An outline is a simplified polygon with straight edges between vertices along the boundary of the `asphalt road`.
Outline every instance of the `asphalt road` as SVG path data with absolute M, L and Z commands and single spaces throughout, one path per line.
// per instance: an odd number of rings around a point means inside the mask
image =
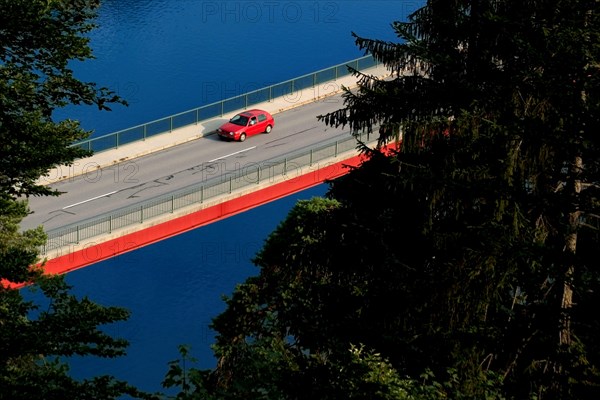
M 57 197 L 33 197 L 28 200 L 33 213 L 26 218 L 21 225 L 23 230 L 42 225 L 46 231 L 69 225 L 122 208 L 144 202 L 156 197 L 215 178 L 221 174 L 249 167 L 321 143 L 331 142 L 349 134 L 348 127 L 344 130 L 327 127 L 317 120 L 315 116 L 342 108 L 341 96 L 332 96 L 321 101 L 308 104 L 274 115 L 275 126 L 270 134 L 263 134 L 250 137 L 244 142 L 226 142 L 214 134 L 175 147 L 102 169 L 93 169 L 91 165 L 87 174 L 56 183 L 50 186 L 64 193 Z M 78 163 L 90 162 L 83 159 Z

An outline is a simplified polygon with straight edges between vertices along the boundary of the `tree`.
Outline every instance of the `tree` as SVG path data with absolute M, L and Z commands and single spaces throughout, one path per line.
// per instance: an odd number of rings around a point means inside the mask
M 418 340 L 408 333 L 404 338 L 400 329 L 413 314 L 409 291 L 423 299 L 430 294 L 412 287 L 416 283 L 409 274 L 414 271 L 399 270 L 396 263 L 385 261 L 397 255 L 385 251 L 390 244 L 385 237 L 388 233 L 383 223 L 389 215 L 380 220 L 357 217 L 354 212 L 335 200 L 317 198 L 299 202 L 269 238 L 254 261 L 261 267 L 260 274 L 239 285 L 227 303 L 227 310 L 214 320 L 213 327 L 219 334 L 214 348 L 219 359 L 218 366 L 214 371 L 195 371 L 192 387 L 196 388 L 181 398 L 312 399 L 444 399 L 451 395 L 459 399 L 462 392 L 456 373 L 449 369 L 437 378 L 434 372 L 422 366 L 426 359 L 413 366 L 414 376 L 397 369 L 391 361 L 400 354 L 409 359 L 409 352 L 417 352 Z M 501 398 L 496 389 L 498 379 L 491 371 L 482 392 L 493 398 Z
M 393 160 L 402 170 L 397 179 L 409 185 L 420 181 L 419 188 L 429 206 L 423 229 L 432 230 L 432 240 L 443 241 L 435 260 L 450 263 L 453 274 L 467 262 L 474 262 L 465 281 L 484 273 L 487 279 L 471 289 L 490 293 L 488 298 L 466 302 L 465 329 L 479 319 L 487 321 L 494 315 L 501 316 L 502 307 L 511 310 L 496 326 L 512 329 L 498 338 L 511 339 L 502 350 L 481 352 L 480 362 L 490 355 L 508 383 L 525 391 L 531 383 L 540 397 L 576 398 L 597 383 L 596 368 L 598 357 L 589 327 L 598 324 L 595 316 L 573 310 L 574 302 L 584 310 L 599 282 L 590 251 L 597 245 L 598 191 L 598 34 L 598 1 L 546 1 L 542 2 L 484 1 L 431 1 L 407 23 L 395 23 L 396 31 L 407 41 L 401 45 L 356 37 L 358 45 L 392 67 L 395 75 L 389 82 L 365 76 L 358 94 L 346 93 L 347 108 L 322 118 L 330 124 L 348 124 L 355 129 L 369 129 L 381 123 L 381 143 L 387 142 L 395 134 L 402 133 L 402 150 Z M 453 305 L 448 316 L 465 306 L 462 293 L 444 295 Z M 494 248 L 514 257 L 503 260 L 494 255 Z M 580 318 L 575 329 L 574 316 Z
M 19 223 L 28 212 L 26 202 L 0 198 L 0 279 L 3 283 L 0 287 L 0 399 L 101 399 L 119 398 L 124 394 L 141 398 L 151 397 L 124 382 L 118 381 L 112 377 L 104 376 L 78 381 L 70 377 L 65 358 L 73 356 L 83 356 L 116 357 L 125 354 L 127 340 L 113 338 L 101 330 L 101 326 L 125 320 L 129 314 L 126 310 L 116 307 L 103 307 L 86 298 L 79 299 L 69 293 L 70 288 L 61 276 L 44 276 L 41 268 L 29 268 L 38 263 L 39 247 L 45 243 L 46 237 L 41 228 L 19 232 Z M 32 282 L 31 287 L 21 291 L 3 285 L 7 282 Z M 37 302 L 25 300 L 23 291 L 35 291 Z
M 125 394 L 135 397 L 149 397 L 126 383 L 109 376 L 104 376 L 78 381 L 71 377 L 65 358 L 75 355 L 86 356 L 114 357 L 124 354 L 127 342 L 122 339 L 113 338 L 102 331 L 102 325 L 125 320 L 129 313 L 122 308 L 101 306 L 86 298 L 79 299 L 69 293 L 71 289 L 61 277 L 43 275 L 41 268 L 32 267 L 39 263 L 39 247 L 45 243 L 46 237 L 41 227 L 21 232 L 18 225 L 29 212 L 24 196 L 58 194 L 53 190 L 38 183 L 38 179 L 56 165 L 72 163 L 74 159 L 89 154 L 78 147 L 70 147 L 71 143 L 88 135 L 75 121 L 53 122 L 53 111 L 68 104 L 95 104 L 101 109 L 107 109 L 109 103 L 124 103 L 107 89 L 77 80 L 69 67 L 69 62 L 91 58 L 91 52 L 85 35 L 92 27 L 98 1 L 72 2 L 53 0 L 0 0 L 0 281 L 0 399 L 101 399 L 118 398 Z M 40 303 L 25 300 L 22 292 L 13 288 L 8 283 L 31 283 L 30 290 L 39 292 Z
M 126 103 L 108 89 L 89 82 L 81 82 L 74 75 L 70 65 L 75 61 L 83 61 L 93 57 L 86 34 L 94 28 L 94 20 L 99 1 L 34 0 L 0 0 L 0 193 L 19 196 L 58 194 L 51 189 L 35 182 L 54 166 L 72 163 L 74 159 L 86 156 L 89 152 L 71 144 L 90 135 L 80 127 L 77 121 L 68 120 L 56 122 L 52 119 L 53 111 L 69 104 L 95 104 L 100 109 L 109 110 L 109 103 Z
M 253 385 L 255 398 L 352 398 L 347 388 L 360 386 L 363 399 L 393 391 L 396 380 L 385 381 L 386 392 L 367 384 L 351 360 L 352 349 L 365 347 L 367 354 L 379 354 L 397 375 L 418 383 L 421 376 L 433 376 L 438 398 L 591 398 L 598 397 L 600 350 L 595 337 L 600 320 L 595 310 L 600 280 L 597 261 L 599 204 L 599 48 L 598 1 L 431 0 L 404 22 L 393 23 L 400 44 L 355 37 L 358 46 L 392 69 L 392 78 L 382 80 L 353 71 L 361 79 L 358 90 L 345 92 L 345 109 L 320 117 L 326 124 L 348 126 L 354 131 L 380 129 L 380 147 L 394 140 L 401 141 L 400 150 L 388 156 L 359 144 L 370 160 L 332 184 L 329 201 L 298 205 L 270 238 L 255 260 L 261 273 L 237 288 L 223 313 L 215 319 L 219 365 L 204 384 L 224 398 L 240 396 Z M 418 397 L 426 388 L 416 383 L 407 393 Z

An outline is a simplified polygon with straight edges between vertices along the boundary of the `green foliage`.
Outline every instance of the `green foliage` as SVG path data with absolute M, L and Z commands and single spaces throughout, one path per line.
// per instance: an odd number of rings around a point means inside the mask
M 128 318 L 129 313 L 122 308 L 101 306 L 86 298 L 79 299 L 69 293 L 71 288 L 64 281 L 62 276 L 43 276 L 40 268 L 29 268 L 38 262 L 38 247 L 45 243 L 45 234 L 41 228 L 20 232 L 19 223 L 29 211 L 25 202 L 0 198 L 0 279 L 4 280 L 0 288 L 0 399 L 115 399 L 125 394 L 138 398 L 150 397 L 125 383 L 108 376 L 104 376 L 78 381 L 70 377 L 66 359 L 72 355 L 107 357 L 115 357 L 125 354 L 127 341 L 109 336 L 101 329 L 104 325 L 122 321 Z M 34 282 L 35 284 L 19 291 L 3 285 L 8 281 L 21 283 Z M 35 291 L 36 302 L 25 300 L 23 291 Z
M 597 352 L 591 327 L 599 322 L 585 304 L 598 279 L 592 248 L 598 248 L 599 112 L 598 1 L 545 1 L 541 2 L 487 1 L 430 1 L 406 22 L 393 24 L 403 44 L 389 43 L 356 37 L 357 44 L 393 69 L 393 80 L 380 80 L 365 76 L 358 92 L 346 92 L 346 108 L 320 118 L 332 125 L 350 124 L 354 131 L 381 126 L 380 145 L 402 136 L 401 151 L 388 161 L 372 160 L 353 176 L 333 184 L 332 196 L 362 213 L 374 201 L 411 209 L 414 219 L 391 219 L 411 229 L 418 228 L 427 247 L 421 250 L 410 239 L 400 242 L 405 251 L 428 254 L 413 268 L 433 268 L 434 273 L 422 282 L 433 288 L 425 311 L 435 318 L 429 323 L 454 344 L 448 358 L 458 364 L 463 382 L 478 375 L 483 364 L 505 376 L 505 390 L 517 397 L 570 398 L 589 397 L 598 388 Z M 569 345 L 557 341 L 566 329 L 573 336 Z M 568 288 L 575 288 L 573 300 L 566 298 Z M 583 169 L 574 166 L 577 159 L 582 160 Z
M 43 263 L 39 258 L 39 247 L 45 243 L 46 237 L 42 228 L 20 231 L 19 224 L 29 212 L 24 196 L 57 194 L 53 189 L 38 184 L 38 179 L 56 165 L 72 163 L 74 159 L 89 154 L 78 147 L 69 147 L 73 142 L 87 136 L 76 121 L 53 122 L 53 111 L 69 104 L 94 104 L 101 109 L 108 109 L 108 103 L 125 103 L 107 89 L 75 79 L 69 66 L 74 60 L 82 61 L 92 57 L 87 35 L 92 27 L 98 3 L 94 1 L 76 2 L 57 0 L 0 0 L 0 281 L 0 399 L 115 399 L 127 395 L 138 398 L 151 398 L 135 388 L 110 376 L 101 376 L 79 381 L 71 378 L 66 360 L 72 356 L 116 357 L 125 354 L 126 341 L 106 334 L 103 330 L 104 325 L 126 320 L 129 313 L 122 308 L 101 306 L 86 298 L 77 298 L 70 293 L 71 289 L 60 276 L 46 276 L 42 274 Z M 24 300 L 24 291 L 36 291 L 36 302 Z M 8 282 L 31 285 L 20 291 L 11 287 Z
M 64 360 L 72 355 L 107 357 L 116 357 L 124 354 L 128 341 L 113 338 L 101 330 L 102 326 L 127 319 L 129 313 L 122 308 L 100 306 L 86 298 L 79 299 L 69 293 L 71 287 L 65 283 L 63 277 L 41 275 L 39 271 L 27 272 L 29 258 L 38 256 L 34 250 L 23 250 L 24 257 L 15 248 L 8 253 L 0 252 L 3 268 L 7 257 L 14 257 L 22 263 L 15 262 L 11 265 L 22 270 L 12 276 L 22 276 L 35 281 L 35 285 L 23 290 L 40 291 L 43 300 L 37 295 L 39 303 L 25 301 L 21 291 L 0 286 L 0 399 L 74 399 L 119 398 L 123 393 L 138 398 L 149 397 L 133 387 L 112 377 L 104 376 L 78 381 L 69 376 L 69 369 Z
M 13 282 L 26 282 L 32 279 L 36 275 L 37 271 L 22 267 L 36 264 L 38 256 L 38 248 L 46 242 L 46 236 L 41 227 L 36 229 L 19 232 L 19 223 L 28 213 L 28 208 L 26 202 L 22 201 L 17 201 L 0 198 L 0 265 L 2 266 L 0 270 L 0 280 L 7 280 Z
M 216 399 L 205 389 L 208 381 L 208 371 L 204 371 L 191 367 L 197 360 L 190 356 L 190 347 L 186 345 L 180 345 L 178 348 L 181 358 L 173 361 L 169 362 L 169 369 L 162 383 L 163 387 L 168 389 L 173 388 L 177 388 L 181 391 L 175 396 L 166 398 L 180 400 L 207 400 Z
M 95 105 L 100 109 L 110 110 L 109 103 L 126 103 L 108 89 L 89 82 L 82 82 L 75 77 L 70 67 L 73 61 L 83 61 L 92 57 L 87 34 L 94 26 L 93 22 L 99 2 L 95 1 L 75 2 L 63 0 L 0 0 L 0 192 L 4 195 L 45 195 L 58 193 L 45 186 L 39 185 L 36 181 L 54 166 L 71 163 L 75 159 L 89 154 L 79 147 L 69 147 L 73 142 L 87 137 L 89 133 L 80 128 L 78 122 L 69 120 L 58 122 L 52 120 L 53 111 L 69 104 Z

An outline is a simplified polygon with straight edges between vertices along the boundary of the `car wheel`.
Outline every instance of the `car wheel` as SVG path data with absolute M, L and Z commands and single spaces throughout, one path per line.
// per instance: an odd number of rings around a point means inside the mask
M 272 128 L 272 126 L 270 125 L 268 125 L 265 130 L 265 134 L 266 132 L 267 134 L 271 132 Z
M 246 138 L 246 134 L 245 133 L 241 133 L 239 139 L 240 142 L 244 142 Z

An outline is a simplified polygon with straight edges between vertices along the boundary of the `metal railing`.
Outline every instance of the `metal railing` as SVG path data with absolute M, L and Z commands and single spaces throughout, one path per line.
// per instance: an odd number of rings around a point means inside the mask
M 318 163 L 357 148 L 357 142 L 355 137 L 349 135 L 344 139 L 291 153 L 282 158 L 251 164 L 232 172 L 228 172 L 202 183 L 185 188 L 178 191 L 160 196 L 142 203 L 131 206 L 68 226 L 47 231 L 47 243 L 42 247 L 41 251 L 44 256 L 50 251 L 64 247 L 78 244 L 83 241 L 105 234 L 110 234 L 114 231 L 131 226 L 141 224 L 150 219 L 167 214 L 171 214 L 183 208 L 204 203 L 210 200 L 215 200 L 220 196 L 232 194 L 233 192 L 263 183 L 291 179 L 325 166 Z M 369 143 L 375 143 L 377 134 L 371 138 L 368 134 L 364 140 Z M 214 161 L 215 167 L 219 163 Z
M 165 133 L 169 133 L 174 130 L 198 123 L 212 118 L 221 117 L 225 114 L 264 102 L 270 102 L 279 97 L 291 95 L 297 91 L 316 86 L 326 82 L 334 81 L 339 78 L 350 74 L 348 66 L 360 71 L 369 68 L 377 66 L 377 62 L 370 54 L 363 57 L 263 88 L 183 112 L 146 123 L 112 133 L 78 142 L 72 145 L 96 152 L 96 153 L 117 148 L 123 145 L 137 141 L 142 141 L 149 137 Z

